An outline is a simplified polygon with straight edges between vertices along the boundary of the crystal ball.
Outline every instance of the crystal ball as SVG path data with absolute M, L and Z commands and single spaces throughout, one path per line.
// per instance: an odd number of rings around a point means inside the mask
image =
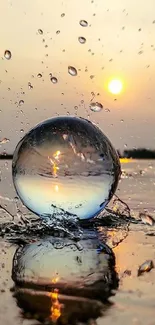
M 16 191 L 24 205 L 31 211 L 42 218 L 47 217 L 52 219 L 53 215 L 72 215 L 82 220 L 91 218 L 99 214 L 105 207 L 115 192 L 120 176 L 120 164 L 118 156 L 110 141 L 95 124 L 85 119 L 77 117 L 63 116 L 49 119 L 39 124 L 32 129 L 21 139 L 16 148 L 13 156 L 12 169 L 13 180 Z

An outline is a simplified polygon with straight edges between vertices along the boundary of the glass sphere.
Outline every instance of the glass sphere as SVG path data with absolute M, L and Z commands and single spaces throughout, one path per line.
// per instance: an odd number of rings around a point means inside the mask
M 39 216 L 52 218 L 53 215 L 71 215 L 83 219 L 92 218 L 102 211 L 112 197 L 116 189 L 120 175 L 120 166 L 119 159 L 115 150 L 108 139 L 96 125 L 85 119 L 76 117 L 63 116 L 49 119 L 36 126 L 28 132 L 18 144 L 14 153 L 12 167 L 13 180 L 15 188 L 20 198 L 27 208 Z

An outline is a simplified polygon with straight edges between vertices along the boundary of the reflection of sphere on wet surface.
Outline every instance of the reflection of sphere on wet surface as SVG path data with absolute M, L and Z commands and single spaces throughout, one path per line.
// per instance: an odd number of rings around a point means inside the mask
M 13 159 L 13 181 L 18 194 L 25 205 L 37 215 L 42 216 L 62 215 L 68 212 L 72 215 L 84 219 L 91 218 L 100 212 L 105 206 L 115 192 L 120 174 L 120 166 L 118 157 L 110 142 L 100 129 L 89 121 L 81 118 L 69 117 L 57 117 L 46 121 L 38 125 L 25 135 L 16 148 Z
M 70 239 L 58 237 L 48 237 L 18 249 L 15 254 L 13 262 L 12 276 L 16 285 L 15 290 L 15 295 L 18 301 L 19 306 L 26 311 L 33 313 L 37 313 L 40 319 L 54 318 L 54 309 L 55 297 L 59 312 L 60 320 L 64 322 L 64 319 L 70 320 L 74 318 L 81 320 L 92 317 L 97 317 L 100 313 L 103 306 L 103 302 L 110 296 L 112 289 L 117 287 L 117 277 L 114 269 L 115 263 L 115 259 L 112 251 L 108 246 L 101 244 L 94 233 L 90 237 L 90 233 L 77 242 Z

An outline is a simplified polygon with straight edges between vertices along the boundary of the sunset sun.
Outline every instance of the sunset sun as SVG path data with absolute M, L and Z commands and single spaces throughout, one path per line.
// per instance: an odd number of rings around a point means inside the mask
M 115 95 L 118 94 L 120 94 L 123 88 L 123 84 L 122 84 L 121 80 L 117 79 L 114 79 L 110 81 L 108 85 L 108 88 L 109 92 Z

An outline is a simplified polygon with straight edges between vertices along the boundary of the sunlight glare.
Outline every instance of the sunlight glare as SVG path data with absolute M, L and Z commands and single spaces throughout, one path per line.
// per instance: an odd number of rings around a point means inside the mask
M 112 92 L 110 93 L 117 95 L 115 94 L 120 94 L 123 88 L 123 84 L 122 84 L 121 80 L 117 79 L 114 79 L 110 81 L 108 85 L 109 92 Z

